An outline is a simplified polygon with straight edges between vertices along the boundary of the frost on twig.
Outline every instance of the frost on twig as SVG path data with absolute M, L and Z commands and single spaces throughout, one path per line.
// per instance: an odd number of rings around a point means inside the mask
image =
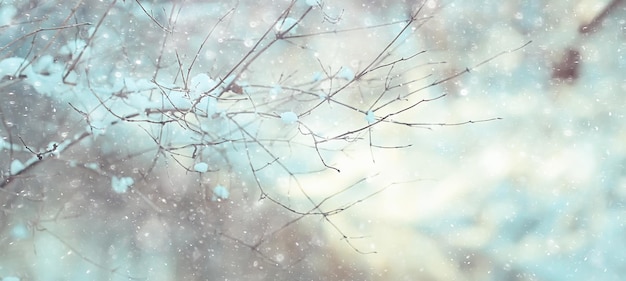
M 2 157 L 3 208 L 7 209 L 42 198 L 56 198 L 55 204 L 46 204 L 24 217 L 54 218 L 39 224 L 52 227 L 69 219 L 86 222 L 100 215 L 108 219 L 124 217 L 114 235 L 128 237 L 105 246 L 114 248 L 137 247 L 145 251 L 160 251 L 165 247 L 194 253 L 187 258 L 192 272 L 199 261 L 209 262 L 213 251 L 223 240 L 251 249 L 251 259 L 260 259 L 279 270 L 294 266 L 308 254 L 295 252 L 289 262 L 274 251 L 287 240 L 313 252 L 321 244 L 303 236 L 305 227 L 318 222 L 358 253 L 372 253 L 353 243 L 357 238 L 334 219 L 387 189 L 417 180 L 413 178 L 388 178 L 372 169 L 379 154 L 412 147 L 413 129 L 458 125 L 497 120 L 497 116 L 477 115 L 476 120 L 443 120 L 435 123 L 416 120 L 420 109 L 443 98 L 445 94 L 428 92 L 501 54 L 447 76 L 435 71 L 441 61 L 430 61 L 416 31 L 432 17 L 423 11 L 423 5 L 378 11 L 360 11 L 364 18 L 350 17 L 343 9 L 360 9 L 340 1 L 286 1 L 270 9 L 246 0 L 233 6 L 215 3 L 149 3 L 145 1 L 113 1 L 106 3 L 83 0 L 66 17 L 42 19 L 49 27 L 34 27 L 34 19 L 20 18 L 5 31 L 14 41 L 2 40 L 0 66 L 3 94 L 20 107 L 3 104 L 0 150 L 8 157 Z M 220 254 L 234 259 L 238 254 L 222 248 Z M 147 238 L 154 228 L 163 232 L 156 239 Z M 124 264 L 110 255 L 102 263 Z M 33 10 L 33 17 L 44 17 L 43 8 Z M 405 139 L 385 138 L 391 134 L 405 134 Z M 105 225 L 96 225 L 91 231 L 107 231 Z M 384 184 L 369 185 L 370 180 L 381 180 Z M 80 9 L 84 3 L 94 9 Z

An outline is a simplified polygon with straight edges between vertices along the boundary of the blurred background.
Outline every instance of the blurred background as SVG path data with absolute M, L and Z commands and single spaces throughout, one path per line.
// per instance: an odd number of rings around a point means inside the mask
M 421 91 L 411 99 L 434 98 L 445 92 L 446 97 L 426 104 L 410 114 L 413 122 L 449 124 L 408 129 L 386 126 L 372 128 L 380 140 L 396 145 L 413 144 L 410 148 L 372 151 L 367 144 L 334 156 L 331 161 L 345 170 L 306 174 L 299 178 L 308 195 L 321 201 L 343 187 L 365 180 L 338 198 L 335 206 L 365 200 L 334 216 L 299 216 L 258 196 L 250 178 L 237 172 L 237 161 L 232 169 L 209 176 L 198 176 L 167 165 L 156 168 L 127 195 L 111 193 L 111 175 L 138 177 L 153 158 L 130 158 L 144 142 L 127 136 L 129 130 L 112 128 L 100 136 L 86 139 L 55 160 L 46 161 L 1 189 L 0 238 L 0 276 L 6 280 L 402 280 L 619 280 L 626 276 L 626 231 L 625 122 L 626 102 L 626 3 L 620 0 L 522 1 L 426 1 L 420 14 L 429 20 L 412 29 L 408 41 L 414 50 L 428 51 L 408 63 L 447 62 L 407 70 L 402 77 L 409 81 L 431 74 L 440 79 L 471 67 L 471 71 L 453 80 Z M 46 96 L 37 87 L 10 82 L 4 76 L 1 95 L 3 117 L 1 162 L 6 182 L 15 158 L 26 162 L 28 151 L 10 146 L 23 144 L 15 136 L 29 136 L 33 147 L 47 147 L 49 139 L 63 139 L 85 129 L 84 119 L 67 102 L 90 102 L 77 98 Z M 158 49 L 150 44 L 161 37 L 149 15 L 164 23 L 170 10 L 168 2 L 117 3 L 104 25 L 114 37 L 102 39 L 101 51 L 91 63 L 111 63 L 109 71 L 138 78 L 152 77 L 156 65 L 143 58 L 158 56 Z M 174 50 L 192 57 L 216 19 L 234 6 L 234 19 L 219 28 L 215 36 L 234 46 L 250 44 L 244 39 L 253 38 L 275 19 L 289 2 L 278 1 L 265 5 L 243 2 L 210 3 L 186 1 L 177 25 L 181 30 L 168 40 L 170 57 L 175 57 Z M 18 49 L 12 42 L 25 33 L 21 22 L 59 23 L 74 6 L 79 11 L 70 22 L 97 21 L 108 6 L 87 2 L 58 5 L 4 1 L 0 7 L 2 29 L 3 57 L 27 57 L 47 41 L 22 40 Z M 393 38 L 402 24 L 386 29 L 368 29 L 334 37 L 313 37 L 308 44 L 318 60 L 336 71 L 346 64 L 357 70 L 366 61 Z M 335 22 L 338 29 L 400 21 L 421 4 L 398 1 L 325 1 L 323 6 L 313 5 L 313 11 L 325 11 L 310 22 Z M 298 46 L 286 50 L 278 48 L 266 62 L 288 70 L 261 76 L 269 87 L 295 67 L 308 75 L 320 70 L 317 60 L 302 62 Z M 234 50 L 215 43 L 198 63 L 206 69 L 219 70 L 240 57 L 222 53 Z M 193 187 L 227 185 L 232 197 L 223 201 L 200 200 Z M 268 175 L 266 179 L 282 195 L 296 201 L 304 199 L 290 188 L 291 179 Z M 61 42 L 87 35 L 71 31 L 54 38 Z M 313 32 L 316 25 L 301 25 L 296 32 Z M 451 124 L 492 118 L 502 119 L 462 125 Z M 406 87 L 408 93 L 425 86 L 415 82 Z M 356 121 L 337 116 L 338 123 Z M 167 67 L 179 68 L 173 59 Z M 114 81 L 109 75 L 98 82 Z M 397 53 L 412 54 L 403 48 Z

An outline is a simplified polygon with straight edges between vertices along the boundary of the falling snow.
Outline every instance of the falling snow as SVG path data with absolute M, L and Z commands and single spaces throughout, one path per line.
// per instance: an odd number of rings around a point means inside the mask
M 623 97 L 626 64 L 623 1 L 504 1 L 470 2 L 412 1 L 274 1 L 270 6 L 247 0 L 235 3 L 210 1 L 82 1 L 78 5 L 57 1 L 5 1 L 0 7 L 0 177 L 0 241 L 0 280 L 337 280 L 407 280 L 563 280 L 622 280 L 626 246 L 624 216 L 626 197 Z

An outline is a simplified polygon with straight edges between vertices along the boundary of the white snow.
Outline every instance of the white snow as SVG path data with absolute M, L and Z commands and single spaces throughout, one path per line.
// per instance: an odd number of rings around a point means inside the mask
M 355 74 L 353 70 L 349 67 L 343 66 L 345 67 L 342 67 L 337 76 L 339 78 L 345 79 L 349 81 L 353 80 L 355 78 Z
M 275 27 L 276 31 L 280 32 L 284 32 L 290 28 L 291 28 L 289 32 L 291 34 L 295 33 L 297 28 L 298 27 L 294 25 L 296 25 L 298 21 L 296 19 L 289 17 L 288 17 L 283 20 L 278 22 Z M 293 27 L 293 28 L 290 27 L 294 26 Z
M 12 145 L 10 145 L 12 144 L 1 139 L 0 140 L 0 149 L 10 149 Z
M 2 139 L 0 139 L 0 149 L 11 149 L 14 151 L 23 151 L 22 147 L 18 145 L 14 144 L 13 144 Z
M 86 127 L 86 131 L 92 133 L 94 137 L 96 137 L 100 135 L 104 135 L 106 133 L 107 125 L 105 122 L 101 121 L 91 121 Z
M 154 108 L 159 105 L 158 102 L 155 102 L 151 100 L 148 96 L 142 93 L 130 93 L 125 99 L 125 103 L 131 107 L 138 110 L 141 114 L 145 113 L 145 110 L 150 108 Z
M 53 57 L 49 55 L 44 55 L 35 62 L 32 67 L 34 72 L 42 74 L 45 73 L 49 74 L 54 73 L 58 73 L 63 71 L 63 65 L 60 64 L 55 62 Z
M 211 200 L 214 201 L 220 200 L 223 199 L 227 199 L 229 196 L 229 192 L 227 188 L 221 185 L 216 185 L 213 190 L 213 194 Z
M 59 147 L 59 144 L 55 142 L 50 142 L 45 150 L 49 152 L 47 153 L 52 155 L 55 157 L 59 157 L 62 149 L 63 148 Z
M 316 6 L 320 5 L 320 2 L 318 2 L 322 0 L 305 0 L 305 4 L 309 6 Z
M 215 87 L 217 83 L 208 75 L 205 73 L 201 73 L 191 78 L 190 85 L 191 91 L 192 89 L 191 96 L 192 98 L 196 98 Z
M 29 65 L 28 61 L 25 61 L 24 58 L 16 57 L 12 57 L 4 59 L 0 62 L 0 78 L 7 76 L 13 76 L 17 74 L 21 74 L 28 75 L 32 73 L 32 69 Z M 21 69 L 21 73 L 19 72 Z
M 202 173 L 206 173 L 208 170 L 208 164 L 204 162 L 200 162 L 194 165 L 194 170 L 197 172 Z
M 70 41 L 60 49 L 59 53 L 62 55 L 70 56 L 75 57 L 87 47 L 87 45 L 85 41 L 79 39 L 75 39 Z
M 275 99 L 278 95 L 282 93 L 283 90 L 281 86 L 279 85 L 275 85 L 270 89 L 269 94 L 272 99 Z
M 111 180 L 111 184 L 113 191 L 119 194 L 124 193 L 126 193 L 129 187 L 134 184 L 134 180 L 130 177 L 124 177 L 118 178 L 117 176 L 113 176 Z
M 92 170 L 98 172 L 100 171 L 100 167 L 99 164 L 92 162 L 90 163 L 86 163 L 85 162 L 84 167 Z
M 298 117 L 297 114 L 291 111 L 287 111 L 280 114 L 280 117 L 282 121 L 286 124 L 293 124 L 297 122 L 298 121 Z
M 0 8 L 0 26 L 10 25 L 13 19 L 17 13 L 17 9 L 14 6 L 7 3 L 3 3 L 3 4 Z
M 312 80 L 315 82 L 322 80 L 323 76 L 324 77 L 322 72 L 318 71 L 314 72 L 312 76 Z
M 157 88 L 155 84 L 151 81 L 147 79 L 135 79 L 127 77 L 123 79 L 124 82 L 125 90 L 131 92 L 140 92 L 152 90 Z
M 25 239 L 29 236 L 30 233 L 28 227 L 23 223 L 16 223 L 11 229 L 11 237 L 16 240 L 20 240 Z
M 15 175 L 21 172 L 25 167 L 23 163 L 20 160 L 16 159 L 11 162 L 10 168 L 9 170 L 11 175 Z
M 373 111 L 370 110 L 366 112 L 365 120 L 370 124 L 374 123 L 376 121 L 375 116 L 373 112 Z
M 39 93 L 48 96 L 55 94 L 67 92 L 70 86 L 64 84 L 62 80 L 63 73 L 62 71 L 62 66 L 50 60 L 51 56 L 45 56 L 31 65 L 21 57 L 11 57 L 0 61 L 0 78 L 7 76 L 18 76 L 23 75 L 27 78 L 25 81 L 32 86 Z M 77 78 L 76 72 L 71 71 L 66 80 L 68 82 L 76 82 Z

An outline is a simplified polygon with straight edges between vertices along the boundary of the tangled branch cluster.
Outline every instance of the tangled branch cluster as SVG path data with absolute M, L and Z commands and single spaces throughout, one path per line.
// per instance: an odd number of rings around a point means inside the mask
M 289 229 L 308 216 L 318 217 L 357 252 L 370 253 L 352 244 L 353 238 L 331 219 L 399 182 L 416 179 L 392 179 L 384 186 L 367 187 L 367 182 L 379 173 L 362 175 L 346 186 L 334 186 L 324 178 L 329 173 L 343 173 L 356 167 L 339 163 L 339 158 L 366 153 L 373 164 L 377 155 L 413 146 L 410 137 L 401 142 L 385 138 L 392 131 L 399 134 L 408 130 L 489 121 L 497 118 L 436 123 L 419 122 L 416 117 L 421 106 L 443 98 L 445 94 L 429 95 L 426 90 L 458 77 L 508 51 L 448 76 L 438 76 L 434 69 L 445 62 L 432 60 L 420 45 L 418 29 L 430 19 L 423 4 L 414 7 L 397 4 L 403 13 L 388 10 L 365 13 L 359 18 L 349 17 L 340 4 L 309 1 L 286 1 L 269 8 L 255 3 L 155 3 L 124 1 L 101 2 L 81 0 L 68 11 L 50 4 L 34 2 L 4 8 L 12 20 L 4 22 L 0 66 L 2 98 L 13 101 L 1 107 L 2 127 L 2 193 L 3 213 L 11 213 L 14 222 L 27 221 L 31 232 L 48 232 L 76 252 L 81 252 L 58 233 L 70 221 L 104 216 L 106 222 L 124 213 L 128 221 L 115 224 L 119 226 L 141 225 L 130 233 L 132 247 L 154 250 L 180 233 L 186 237 L 173 246 L 191 253 L 189 271 L 197 271 L 223 239 L 250 249 L 263 260 L 283 270 L 300 262 L 306 254 L 285 263 L 283 257 L 273 254 L 283 232 L 295 236 Z M 97 261 L 82 253 L 82 261 L 119 273 L 117 261 Z M 138 234 L 156 224 L 167 235 L 149 242 Z M 332 192 L 314 192 L 315 187 L 301 182 L 312 175 Z M 111 225 L 97 227 L 110 235 Z M 134 277 L 133 269 L 121 268 Z M 344 194 L 357 195 L 346 201 Z M 16 206 L 30 206 L 20 211 Z

